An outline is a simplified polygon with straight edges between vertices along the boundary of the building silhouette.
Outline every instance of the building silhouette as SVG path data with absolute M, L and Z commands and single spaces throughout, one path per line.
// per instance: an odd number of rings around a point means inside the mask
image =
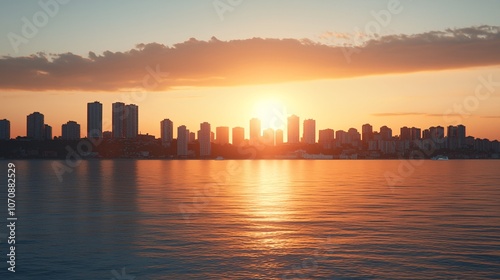
M 211 155 L 211 127 L 209 123 L 208 122 L 204 122 L 200 124 L 199 138 L 200 150 L 200 156 L 203 157 L 207 157 Z
M 102 105 L 100 102 L 96 101 L 91 103 L 87 103 L 87 137 L 90 138 L 102 138 L 102 122 L 103 116 Z
M 284 139 L 283 141 L 284 134 L 282 129 L 277 129 L 275 133 L 275 144 L 276 146 L 281 145 L 284 143 Z
M 51 140 L 52 138 L 52 127 L 50 125 L 46 124 L 44 124 L 44 130 L 43 139 L 46 140 Z
M 363 126 L 362 124 L 362 141 L 366 148 L 369 142 L 369 141 L 373 140 L 373 129 L 372 125 L 368 124 L 364 124 Z
M 233 145 L 238 146 L 242 145 L 245 139 L 244 134 L 244 128 L 242 127 L 234 127 L 232 130 L 232 143 Z
M 287 118 L 287 143 L 295 144 L 299 143 L 299 130 L 300 128 L 299 117 L 295 115 L 293 115 Z
M 177 127 L 177 155 L 180 157 L 184 157 L 188 155 L 188 151 L 189 131 L 184 124 L 181 126 Z
M 139 133 L 138 124 L 139 124 L 138 117 L 138 106 L 134 104 L 130 104 L 125 106 L 126 116 L 126 124 L 125 128 L 126 134 L 126 138 L 136 138 Z
M 316 134 L 315 129 L 316 125 L 315 120 L 311 119 L 305 119 L 303 125 L 303 139 L 304 143 L 309 144 L 315 144 L 316 140 Z
M 322 148 L 326 149 L 330 149 L 333 147 L 334 139 L 335 139 L 334 130 L 332 129 L 325 129 L 323 130 L 319 130 L 319 138 L 318 142 L 321 146 Z
M 216 127 L 216 139 L 215 143 L 222 145 L 229 144 L 229 127 Z
M 190 132 L 189 135 L 189 143 L 194 143 L 196 140 L 196 134 L 194 132 Z
M 35 140 L 43 140 L 44 138 L 45 131 L 43 130 L 45 129 L 44 122 L 44 115 L 38 112 L 35 112 L 27 116 L 27 137 L 31 138 Z
M 256 118 L 252 118 L 250 121 L 250 142 L 255 143 L 260 140 L 261 134 L 261 123 L 260 119 Z
M 133 138 L 137 137 L 138 133 L 138 106 L 133 104 L 127 105 L 121 102 L 116 102 L 112 104 L 112 122 L 113 138 Z
M 464 125 L 453 126 L 449 125 L 447 129 L 447 141 L 448 149 L 453 150 L 464 148 L 466 145 L 466 129 Z
M 62 125 L 62 134 L 61 138 L 64 140 L 79 140 L 80 138 L 80 125 L 74 121 L 68 121 L 67 123 Z
M 116 102 L 112 104 L 112 128 L 113 138 L 125 138 L 126 134 L 125 135 L 126 119 L 125 104 L 121 102 Z
M 0 120 L 0 140 L 9 140 L 10 138 L 10 121 L 6 119 L 2 119 L 4 120 Z
M 167 147 L 171 145 L 173 138 L 173 122 L 169 119 L 165 119 L 160 122 L 161 134 L 160 138 L 161 136 L 162 145 L 165 147 Z
M 380 126 L 380 133 L 379 131 L 382 140 L 392 140 L 392 129 L 386 126 L 382 126 L 381 128 Z

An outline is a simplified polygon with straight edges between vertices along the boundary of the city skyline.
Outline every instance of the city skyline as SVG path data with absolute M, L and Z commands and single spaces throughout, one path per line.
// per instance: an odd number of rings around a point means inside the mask
M 334 140 L 341 144 L 357 142 L 361 145 L 367 145 L 369 141 L 374 139 L 374 134 L 379 135 L 379 140 L 412 140 L 446 138 L 447 147 L 453 149 L 464 147 L 466 142 L 466 137 L 472 137 L 476 139 L 486 139 L 492 141 L 498 141 L 499 139 L 482 138 L 474 135 L 467 135 L 466 128 L 463 124 L 444 126 L 438 125 L 425 128 L 403 126 L 396 130 L 384 125 L 377 132 L 370 123 L 363 124 L 360 130 L 353 127 L 347 129 L 317 128 L 315 119 L 305 119 L 300 127 L 300 116 L 293 114 L 286 117 L 286 122 L 279 127 L 271 127 L 264 128 L 260 119 L 255 117 L 249 120 L 248 133 L 247 135 L 245 127 L 212 126 L 210 122 L 201 122 L 197 135 L 193 132 L 185 125 L 176 126 L 174 122 L 167 118 L 159 122 L 161 132 L 159 136 L 150 135 L 162 140 L 162 145 L 166 147 L 170 145 L 174 139 L 179 139 L 179 133 L 184 147 L 181 151 L 187 148 L 187 144 L 193 142 L 195 139 L 199 141 L 205 156 L 210 155 L 210 142 L 222 145 L 240 143 L 244 141 L 250 141 L 250 143 L 265 142 L 273 146 L 281 143 L 294 144 L 318 144 L 329 145 L 329 142 Z M 65 140 L 76 140 L 93 136 L 92 138 L 102 138 L 106 133 L 111 138 L 126 138 L 133 139 L 140 135 L 138 131 L 139 109 L 138 105 L 117 102 L 112 104 L 112 125 L 109 130 L 100 131 L 88 130 L 85 137 L 81 136 L 81 124 L 70 120 L 60 126 L 62 134 L 58 137 L 52 134 L 52 126 L 45 123 L 45 115 L 39 112 L 35 112 L 26 116 L 26 136 L 17 135 L 35 140 L 46 140 L 55 137 Z M 102 103 L 96 101 L 87 103 L 87 127 L 102 127 L 106 120 L 102 115 Z M 0 123 L 0 140 L 6 140 L 7 135 L 14 139 L 10 131 L 11 125 L 9 119 L 2 119 Z M 276 124 L 276 119 L 272 118 L 272 123 Z M 177 126 L 177 136 L 173 133 Z M 187 151 L 180 154 L 187 155 Z M 94 117 L 101 116 L 100 120 Z M 303 136 L 298 137 L 301 131 Z M 288 135 L 285 141 L 284 134 Z M 287 127 L 284 131 L 281 127 Z
M 316 127 L 358 127 L 367 122 L 375 126 L 402 127 L 410 123 L 417 127 L 429 127 L 435 124 L 450 125 L 465 124 L 474 136 L 491 139 L 500 139 L 500 117 L 498 110 L 500 99 L 500 22 L 498 6 L 495 1 L 483 1 L 479 4 L 463 1 L 429 3 L 414 1 L 366 1 L 362 3 L 313 1 L 245 1 L 222 13 L 214 7 L 213 1 L 151 2 L 139 4 L 133 1 L 120 1 L 121 13 L 114 13 L 116 3 L 47 0 L 6 3 L 0 14 L 5 20 L 0 30 L 4 35 L 0 41 L 0 94 L 0 119 L 10 119 L 12 135 L 24 135 L 24 117 L 35 111 L 46 112 L 46 123 L 52 125 L 54 135 L 61 135 L 61 125 L 72 119 L 82 125 L 82 131 L 86 131 L 86 109 L 77 105 L 98 100 L 103 104 L 102 115 L 109 116 L 112 103 L 134 104 L 149 114 L 141 114 L 138 125 L 142 134 L 160 135 L 159 119 L 183 120 L 187 127 L 196 128 L 201 120 L 207 120 L 214 126 L 237 127 L 256 116 L 262 120 L 262 128 L 266 130 L 266 118 L 276 110 L 285 117 L 292 113 L 316 120 Z M 48 23 L 38 26 L 33 21 L 33 15 L 44 15 L 50 12 Z M 97 10 L 101 16 L 83 26 L 79 20 L 93 15 Z M 308 17 L 299 16 L 307 10 Z M 142 15 L 136 11 L 150 11 Z M 446 12 L 454 6 L 452 14 Z

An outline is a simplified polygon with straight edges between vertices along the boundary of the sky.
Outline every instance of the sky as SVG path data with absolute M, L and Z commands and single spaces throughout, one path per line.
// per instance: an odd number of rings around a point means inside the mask
M 110 130 L 111 104 L 118 101 L 137 104 L 139 108 L 139 131 L 160 137 L 160 120 L 170 118 L 176 126 L 185 125 L 192 131 L 197 131 L 201 122 L 208 121 L 214 131 L 217 126 L 243 126 L 248 137 L 249 120 L 253 117 L 261 117 L 264 127 L 285 128 L 287 116 L 294 114 L 303 119 L 316 119 L 316 129 L 346 130 L 353 127 L 359 130 L 364 123 L 371 123 L 376 131 L 385 124 L 391 127 L 396 136 L 402 126 L 430 127 L 463 124 L 467 126 L 467 134 L 481 138 L 500 139 L 500 1 L 477 1 L 338 1 L 316 0 L 301 1 L 237 0 L 132 1 L 62 0 L 16 1 L 0 0 L 0 118 L 11 120 L 11 136 L 26 136 L 26 116 L 35 111 L 43 113 L 55 136 L 61 135 L 61 125 L 71 120 L 81 123 L 82 136 L 86 135 L 86 104 L 97 100 L 104 104 L 104 129 Z

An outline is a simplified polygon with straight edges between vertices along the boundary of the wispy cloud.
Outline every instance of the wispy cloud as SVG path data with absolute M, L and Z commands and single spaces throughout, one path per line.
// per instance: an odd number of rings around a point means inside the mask
M 463 115 L 457 114 L 443 114 L 445 113 L 439 114 L 433 113 L 413 112 L 388 112 L 386 113 L 375 113 L 371 114 L 372 116 L 379 117 L 398 117 L 411 116 L 432 117 L 440 117 L 442 118 L 443 116 L 450 117 L 459 117 Z
M 154 89 L 159 91 L 177 87 L 225 86 L 272 83 L 303 80 L 330 79 L 370 75 L 375 75 L 496 65 L 500 65 L 500 27 L 488 26 L 480 26 L 457 29 L 450 29 L 413 35 L 392 35 L 366 41 L 358 50 L 355 58 L 349 64 L 344 55 L 345 51 L 342 46 L 330 46 L 308 40 L 255 38 L 243 40 L 222 41 L 214 38 L 208 41 L 201 41 L 193 39 L 169 47 L 158 43 L 140 44 L 134 49 L 124 52 L 115 52 L 107 51 L 100 55 L 90 52 L 88 56 L 84 57 L 70 53 L 56 54 L 39 53 L 26 57 L 4 57 L 0 59 L 0 89 L 33 91 L 54 90 L 110 91 L 129 90 L 140 86 L 147 72 L 145 67 L 158 68 L 165 73 L 169 73 L 168 79 Z M 323 35 L 344 38 L 347 34 L 333 33 Z

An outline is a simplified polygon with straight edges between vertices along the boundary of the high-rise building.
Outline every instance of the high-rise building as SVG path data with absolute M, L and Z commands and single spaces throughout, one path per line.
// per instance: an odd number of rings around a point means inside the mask
M 112 128 L 113 138 L 125 138 L 126 136 L 125 131 L 126 133 L 126 117 L 125 104 L 121 102 L 116 102 L 112 104 Z
M 44 124 L 44 132 L 43 139 L 47 140 L 51 140 L 52 138 L 52 127 L 49 125 L 48 124 Z
M 230 144 L 229 143 L 229 127 L 217 127 L 216 130 L 216 143 L 220 145 Z
M 9 140 L 10 138 L 10 121 L 6 119 L 2 119 L 4 120 L 0 120 L 0 140 Z
M 161 137 L 162 145 L 165 147 L 170 146 L 172 142 L 173 138 L 173 122 L 169 119 L 165 119 L 160 122 L 161 133 Z
M 294 144 L 299 143 L 299 132 L 300 126 L 299 121 L 299 117 L 295 115 L 291 115 L 293 116 L 288 117 L 287 122 L 288 120 L 287 127 L 287 143 L 291 143 Z
M 245 139 L 244 136 L 244 128 L 242 127 L 234 127 L 232 130 L 232 144 L 236 146 L 238 146 L 242 145 Z
M 205 122 L 200 124 L 199 143 L 200 141 L 200 156 L 202 157 L 206 157 L 211 155 L 211 141 L 210 137 L 211 131 L 211 127 L 209 123 Z
M 368 144 L 370 140 L 373 140 L 373 129 L 372 125 L 368 124 L 364 124 L 362 127 L 362 142 L 366 145 Z
M 215 143 L 215 133 L 212 131 L 210 131 L 210 143 Z
M 349 144 L 348 137 L 348 133 L 345 131 L 341 130 L 337 130 L 335 133 L 336 146 L 339 147 L 340 147 L 346 144 Z
M 190 132 L 189 135 L 189 143 L 194 143 L 196 140 L 196 134 L 194 132 Z
M 326 129 L 322 130 L 319 130 L 319 138 L 318 143 L 325 149 L 330 149 L 333 147 L 334 137 L 335 137 L 333 129 Z
M 461 125 L 457 125 L 459 126 L 448 126 L 447 133 L 448 148 L 452 150 L 463 148 L 466 146 L 466 130 L 465 126 Z
M 382 141 L 383 140 L 392 140 L 392 129 L 386 126 L 381 126 L 379 134 L 380 133 Z
M 276 146 L 281 145 L 284 143 L 283 141 L 284 134 L 282 129 L 277 129 L 275 135 L 275 139 L 276 137 L 275 142 Z
M 405 126 L 401 128 L 400 129 L 400 134 L 399 139 L 404 141 L 408 141 L 411 140 L 411 129 Z
M 130 104 L 125 106 L 126 116 L 126 125 L 125 129 L 126 133 L 126 138 L 136 138 L 139 133 L 138 124 L 139 124 L 138 117 L 138 106 L 134 104 Z
M 315 126 L 315 120 L 311 119 L 306 119 L 303 124 L 303 139 L 304 143 L 309 144 L 315 144 L 316 140 L 315 135 L 316 137 Z
M 252 118 L 250 121 L 250 142 L 256 142 L 260 140 L 261 134 L 261 123 L 260 119 L 256 118 Z
M 62 134 L 61 138 L 64 140 L 79 140 L 80 138 L 80 125 L 74 121 L 68 121 L 67 123 L 62 125 Z
M 270 128 L 268 128 L 264 130 L 263 133 L 262 141 L 264 145 L 273 146 L 275 145 L 275 134 L 274 129 Z
M 435 144 L 436 148 L 445 148 L 446 146 L 446 142 L 444 136 L 445 136 L 444 131 L 444 127 L 440 126 L 436 126 L 438 127 L 430 127 L 429 130 L 430 140 L 432 140 Z
M 352 145 L 353 146 L 358 147 L 361 141 L 361 135 L 357 130 L 356 128 L 350 128 L 347 133 L 348 135 L 348 143 Z
M 102 138 L 102 121 L 103 117 L 102 109 L 102 105 L 100 102 L 96 101 L 95 102 L 89 103 L 87 105 L 87 137 L 90 138 Z
M 44 115 L 38 112 L 35 112 L 27 116 L 27 136 L 36 140 L 40 140 L 44 139 L 44 128 L 45 130 L 44 121 Z
M 188 131 L 186 127 L 187 126 L 183 125 L 177 128 L 177 155 L 181 157 L 184 157 L 188 155 L 188 150 L 189 130 Z
M 112 114 L 113 138 L 136 138 L 139 132 L 138 129 L 138 106 L 133 104 L 127 105 L 121 102 L 117 102 L 112 104 Z
M 421 138 L 421 130 L 420 128 L 412 127 L 410 130 L 411 141 L 412 140 L 420 140 Z

